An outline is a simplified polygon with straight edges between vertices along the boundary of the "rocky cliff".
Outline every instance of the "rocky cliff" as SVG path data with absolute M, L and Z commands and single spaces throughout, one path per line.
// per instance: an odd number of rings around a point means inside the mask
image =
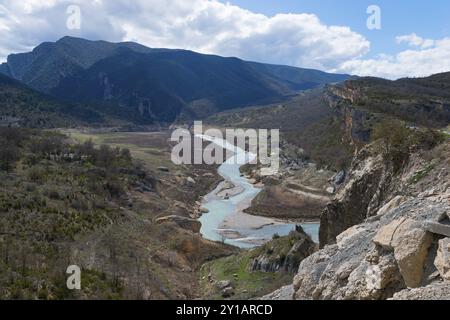
M 324 91 L 324 99 L 333 111 L 335 115 L 341 122 L 342 142 L 357 148 L 362 145 L 367 143 L 370 138 L 371 124 L 379 117 L 361 108 L 356 107 L 362 98 L 363 94 L 360 88 L 351 86 L 348 81 L 343 85 L 328 86 Z
M 336 236 L 348 228 L 354 225 L 362 222 L 366 219 L 376 214 L 376 210 L 380 207 L 392 188 L 392 168 L 385 165 L 382 155 L 378 153 L 372 148 L 368 147 L 363 149 L 358 153 L 353 161 L 347 181 L 344 187 L 340 189 L 335 198 L 326 207 L 321 216 L 321 227 L 319 236 L 321 247 L 325 245 L 336 241 Z
M 270 244 L 266 245 L 257 257 L 254 257 L 249 267 L 253 273 L 255 271 L 270 272 L 286 272 L 293 273 L 297 272 L 300 262 L 317 250 L 317 245 L 312 241 L 310 236 L 305 233 L 301 226 L 297 226 L 295 233 L 294 231 L 285 239 L 281 239 L 281 241 L 274 241 Z
M 450 141 L 431 150 L 414 154 L 399 173 L 394 174 L 373 151 L 372 146 L 363 149 L 356 157 L 345 186 L 325 211 L 322 221 L 321 243 L 324 248 L 303 260 L 293 283 L 294 299 L 450 299 Z

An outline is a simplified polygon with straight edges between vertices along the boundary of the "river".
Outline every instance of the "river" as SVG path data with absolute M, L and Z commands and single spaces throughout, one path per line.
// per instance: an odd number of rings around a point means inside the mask
M 255 198 L 262 189 L 256 187 L 245 178 L 241 176 L 240 169 L 242 163 L 250 161 L 256 156 L 234 146 L 225 140 L 202 135 L 196 135 L 197 138 L 212 142 L 225 149 L 235 151 L 235 154 L 226 161 L 219 167 L 218 172 L 225 180 L 233 183 L 234 185 L 242 188 L 242 192 L 228 199 L 224 199 L 216 195 L 221 187 L 221 184 L 214 190 L 204 197 L 203 207 L 210 211 L 202 215 L 199 220 L 202 224 L 200 232 L 204 238 L 214 241 L 222 241 L 228 244 L 243 248 L 250 248 L 259 246 L 270 240 L 276 233 L 280 236 L 288 235 L 294 229 L 297 224 L 279 220 L 246 214 L 243 211 L 251 206 L 251 201 Z M 318 237 L 319 223 L 309 223 L 307 224 L 301 224 L 306 233 L 310 235 L 314 241 L 318 242 Z

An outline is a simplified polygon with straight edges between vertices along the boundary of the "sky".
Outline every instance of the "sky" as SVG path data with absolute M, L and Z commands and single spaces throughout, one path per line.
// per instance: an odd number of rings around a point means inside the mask
M 66 35 L 81 37 L 93 40 L 124 41 L 135 41 L 150 47 L 181 48 L 205 53 L 239 57 L 247 60 L 317 69 L 330 72 L 348 73 L 363 76 L 377 76 L 391 79 L 426 76 L 436 73 L 450 71 L 450 0 L 370 0 L 227 0 L 45 0 L 0 0 L 0 61 L 6 61 L 8 54 L 29 51 L 44 41 L 55 41 Z

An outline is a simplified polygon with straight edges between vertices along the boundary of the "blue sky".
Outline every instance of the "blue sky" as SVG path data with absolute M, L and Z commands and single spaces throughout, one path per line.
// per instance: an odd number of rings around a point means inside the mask
M 371 41 L 371 51 L 368 56 L 374 57 L 380 53 L 395 54 L 406 46 L 397 44 L 395 38 L 400 35 L 415 33 L 425 38 L 441 38 L 450 36 L 450 0 L 433 0 L 429 1 L 417 0 L 303 0 L 283 0 L 279 1 L 257 0 L 230 0 L 221 2 L 228 2 L 249 10 L 271 16 L 280 13 L 312 13 L 318 16 L 321 21 L 328 25 L 339 25 L 348 26 L 353 30 L 363 35 Z M 369 30 L 366 25 L 367 17 L 366 11 L 369 5 L 378 5 L 381 10 L 382 30 Z
M 247 60 L 317 69 L 325 71 L 395 79 L 403 77 L 420 77 L 450 70 L 450 1 L 445 0 L 285 0 L 67 0 L 0 0 L 0 61 L 6 61 L 8 54 L 29 51 L 44 41 L 55 41 L 66 35 L 96 40 L 121 41 L 135 41 L 150 47 L 177 48 L 187 49 L 203 53 L 237 57 Z M 381 11 L 381 30 L 371 30 L 367 29 L 367 8 L 371 5 L 377 5 Z

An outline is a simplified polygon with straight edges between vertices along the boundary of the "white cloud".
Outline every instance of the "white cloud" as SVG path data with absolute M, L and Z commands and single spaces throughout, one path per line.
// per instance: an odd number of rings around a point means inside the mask
M 0 61 L 5 60 L 7 55 L 11 53 L 27 51 L 44 41 L 54 41 L 66 35 L 78 36 L 90 39 L 102 39 L 110 41 L 135 41 L 151 47 L 183 48 L 200 52 L 239 57 L 244 59 L 264 62 L 322 69 L 328 71 L 393 78 L 409 76 L 425 76 L 439 72 L 450 71 L 450 38 L 436 40 L 423 38 L 414 33 L 397 37 L 396 42 L 400 45 L 405 44 L 410 47 L 394 55 L 381 54 L 375 58 L 369 59 L 364 56 L 370 51 L 370 42 L 361 35 L 344 26 L 326 26 L 315 14 L 280 14 L 268 16 L 214 0 L 132 0 L 21 0 L 0 0 Z M 80 6 L 82 15 L 81 31 L 66 29 L 67 7 L 73 4 Z
M 412 33 L 412 34 L 400 36 L 396 37 L 397 43 L 406 43 L 410 46 L 420 47 L 420 48 L 424 49 L 429 48 L 435 45 L 435 41 L 431 39 L 425 39 L 419 36 L 416 33 Z
M 423 77 L 438 73 L 450 71 L 450 38 L 446 38 L 438 40 L 424 39 L 414 34 L 413 35 L 397 37 L 397 41 L 401 43 L 405 42 L 411 46 L 416 47 L 416 49 L 410 49 L 402 51 L 395 55 L 381 55 L 375 59 L 354 59 L 343 63 L 332 71 L 346 72 L 363 76 L 377 76 L 391 79 L 395 79 L 403 77 Z
M 53 41 L 65 35 L 69 35 L 114 41 L 132 40 L 153 47 L 183 48 L 197 51 L 266 62 L 324 69 L 330 69 L 348 60 L 359 58 L 369 51 L 370 43 L 361 35 L 346 27 L 325 25 L 314 14 L 280 14 L 270 17 L 213 0 L 136 0 L 132 1 L 122 0 L 99 0 L 95 1 L 83 0 L 53 0 L 49 1 L 33 0 L 0 0 L 0 31 L 8 34 L 0 39 L 0 59 L 4 59 L 8 53 L 26 51 L 44 41 Z M 66 30 L 66 9 L 71 3 L 81 6 L 82 16 L 81 31 Z

